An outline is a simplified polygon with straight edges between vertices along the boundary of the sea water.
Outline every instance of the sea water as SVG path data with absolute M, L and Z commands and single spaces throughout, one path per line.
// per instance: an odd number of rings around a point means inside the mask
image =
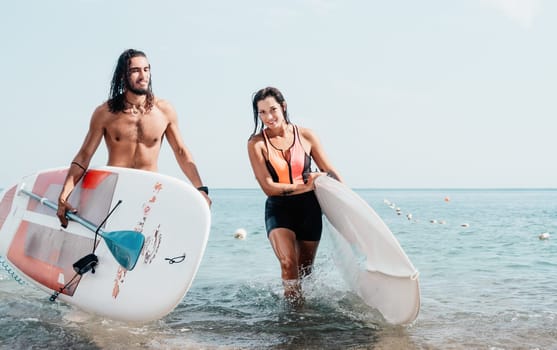
M 420 273 L 421 311 L 412 325 L 394 326 L 386 324 L 378 313 L 361 302 L 347 287 L 335 266 L 330 238 L 324 234 L 318 253 L 314 275 L 304 283 L 306 302 L 302 308 L 292 308 L 283 301 L 279 265 L 265 235 L 263 217 L 264 196 L 259 189 L 239 190 L 212 190 L 212 229 L 205 255 L 191 289 L 175 310 L 160 320 L 144 324 L 130 324 L 88 315 L 60 302 L 50 303 L 47 294 L 27 284 L 20 284 L 4 271 L 0 273 L 0 349 L 344 349 L 557 349 L 557 190 L 357 190 L 389 226 Z M 233 234 L 239 228 L 245 229 L 248 236 L 243 240 L 234 239 Z M 539 234 L 550 233 L 549 239 L 540 239 Z

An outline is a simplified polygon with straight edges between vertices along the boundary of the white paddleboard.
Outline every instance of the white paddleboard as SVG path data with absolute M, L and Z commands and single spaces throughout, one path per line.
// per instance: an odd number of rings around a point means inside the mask
M 345 185 L 327 176 L 319 176 L 315 181 L 315 192 L 324 214 L 328 222 L 328 231 L 332 237 L 335 254 L 334 258 L 350 288 L 368 305 L 378 310 L 383 316 L 387 322 L 394 324 L 408 324 L 415 320 L 420 308 L 420 293 L 418 277 L 419 273 L 413 265 L 388 227 L 370 206 L 358 195 Z
M 89 169 L 70 196 L 69 201 L 78 211 L 79 216 L 97 225 L 101 223 L 118 201 L 122 200 L 101 229 L 106 232 L 128 230 L 141 232 L 146 238 L 138 261 L 133 270 L 127 271 L 119 265 L 103 240 L 99 236 L 95 253 L 99 260 L 94 272 L 90 271 L 77 277 L 72 265 L 78 260 L 93 251 L 95 233 L 76 222 L 71 221 L 66 229 L 62 229 L 54 211 L 19 190 L 23 188 L 56 203 L 67 173 L 67 168 L 46 170 L 24 178 L 20 183 L 9 188 L 0 194 L 0 254 L 16 274 L 49 293 L 60 291 L 58 298 L 89 312 L 117 320 L 143 322 L 158 319 L 171 312 L 183 298 L 190 287 L 203 257 L 210 230 L 210 210 L 203 196 L 190 184 L 175 178 L 156 173 L 131 169 L 105 166 Z M 75 276 L 74 283 L 61 290 Z

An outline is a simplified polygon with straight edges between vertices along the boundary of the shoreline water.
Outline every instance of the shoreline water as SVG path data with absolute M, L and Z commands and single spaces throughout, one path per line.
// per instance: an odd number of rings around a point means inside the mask
M 347 288 L 334 265 L 330 240 L 324 235 L 317 257 L 315 276 L 305 283 L 307 302 L 303 310 L 288 310 L 282 302 L 279 269 L 263 230 L 263 194 L 258 190 L 214 189 L 213 224 L 206 254 L 191 289 L 177 308 L 161 320 L 143 325 L 131 325 L 80 314 L 64 304 L 50 303 L 47 294 L 27 286 L 22 286 L 0 270 L 0 349 L 55 347 L 90 349 L 441 349 L 551 349 L 557 348 L 557 286 L 553 277 L 557 267 L 556 229 L 557 191 L 524 190 L 464 190 L 452 193 L 450 202 L 444 201 L 446 191 L 356 190 L 362 197 L 371 204 L 391 229 L 420 273 L 422 304 L 417 320 L 411 326 L 397 327 L 384 324 L 374 311 L 365 306 Z M 232 233 L 241 226 L 249 233 L 245 240 L 235 240 Z M 553 235 L 548 240 L 539 240 L 538 235 L 545 230 Z M 385 199 L 399 206 L 401 214 L 383 203 Z M 407 219 L 406 213 L 413 213 L 412 221 Z

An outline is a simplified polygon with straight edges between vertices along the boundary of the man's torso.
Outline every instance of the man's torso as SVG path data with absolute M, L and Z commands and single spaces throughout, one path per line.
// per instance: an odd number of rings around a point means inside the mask
M 125 167 L 155 171 L 157 170 L 158 157 L 163 138 L 169 122 L 167 117 L 156 103 L 150 111 L 143 113 L 132 113 L 130 110 L 122 112 L 112 113 L 106 109 L 103 123 L 104 137 L 107 147 L 109 156 L 108 165 Z

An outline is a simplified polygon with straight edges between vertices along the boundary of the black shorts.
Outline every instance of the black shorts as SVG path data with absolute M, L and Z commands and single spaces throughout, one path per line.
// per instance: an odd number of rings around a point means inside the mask
M 267 235 L 275 228 L 286 228 L 292 230 L 296 235 L 296 240 L 313 241 L 320 241 L 322 232 L 322 212 L 314 192 L 312 191 L 297 195 L 287 196 L 272 196 L 267 198 L 265 206 L 265 219 Z

